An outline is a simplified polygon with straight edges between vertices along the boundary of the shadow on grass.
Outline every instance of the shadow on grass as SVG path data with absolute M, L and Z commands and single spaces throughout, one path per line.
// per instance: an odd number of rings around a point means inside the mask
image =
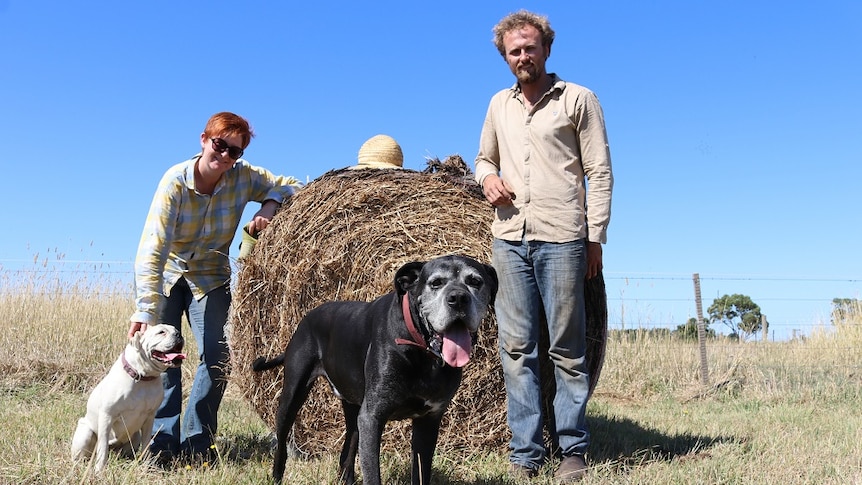
M 710 449 L 720 443 L 739 443 L 741 438 L 733 436 L 714 436 L 686 434 L 680 435 L 669 435 L 658 430 L 645 428 L 630 419 L 598 417 L 588 417 L 591 434 L 591 443 L 588 455 L 591 465 L 608 465 L 614 468 L 640 466 L 650 462 L 661 461 L 670 461 L 674 459 L 689 459 L 708 458 Z
M 714 436 L 686 434 L 672 435 L 653 429 L 646 428 L 634 421 L 624 418 L 609 418 L 602 416 L 589 416 L 588 420 L 591 433 L 591 443 L 588 456 L 590 466 L 625 473 L 625 470 L 660 461 L 703 459 L 710 458 L 710 448 L 723 443 L 739 443 L 742 439 L 731 436 Z M 444 453 L 447 459 L 464 462 L 469 461 L 468 454 L 487 450 L 474 450 L 466 451 L 446 450 L 437 453 L 432 474 L 432 485 L 505 485 L 518 483 L 507 476 L 506 451 L 502 450 L 499 470 L 485 462 L 475 474 L 476 478 L 465 479 L 462 467 L 447 467 L 439 456 Z M 221 459 L 228 463 L 239 463 L 249 461 L 257 461 L 272 464 L 272 437 L 268 435 L 241 434 L 232 436 L 220 445 Z M 407 461 L 390 469 L 390 478 L 395 477 L 395 483 L 410 483 L 411 467 Z M 550 482 L 555 466 L 555 461 L 542 468 L 540 478 L 533 483 L 544 483 L 542 476 Z M 307 461 L 316 459 L 293 456 L 291 460 Z
M 273 436 L 267 435 L 241 434 L 223 438 L 218 445 L 221 459 L 225 464 L 239 465 L 249 461 L 266 463 L 270 467 L 273 459 Z M 506 478 L 506 469 L 484 471 L 485 478 L 466 480 L 457 471 L 450 468 L 445 468 L 444 460 L 437 459 L 433 468 L 431 483 L 437 485 L 507 485 L 517 483 Z M 389 482 L 411 484 L 411 465 L 408 460 L 400 464 L 393 464 L 387 473 L 384 469 L 383 474 L 389 476 Z M 291 454 L 288 460 L 288 467 L 292 460 L 309 463 L 324 457 L 298 454 Z M 337 483 L 336 470 L 332 468 L 332 476 L 320 477 L 323 483 Z M 459 452 L 449 452 L 455 457 L 464 456 Z M 359 461 L 357 456 L 356 470 L 359 477 Z M 334 448 L 333 453 L 339 451 Z M 410 447 L 408 442 L 405 446 Z
M 628 469 L 644 466 L 649 463 L 662 461 L 707 459 L 711 457 L 710 449 L 719 444 L 726 443 L 740 443 L 742 439 L 732 436 L 714 436 L 685 434 L 681 435 L 672 435 L 653 429 L 648 429 L 629 419 L 611 419 L 601 416 L 589 416 L 588 420 L 591 433 L 591 443 L 588 453 L 589 466 L 624 474 Z M 483 478 L 468 480 L 458 476 L 457 470 L 434 467 L 432 483 L 439 485 L 488 485 L 513 484 L 518 482 L 508 477 L 505 466 L 499 470 L 485 470 Z M 553 483 L 553 475 L 559 456 L 543 466 L 538 477 L 530 483 Z M 406 465 L 396 473 L 399 478 L 398 483 L 410 483 L 410 468 Z
M 218 444 L 220 459 L 227 463 L 240 463 L 250 461 L 261 461 L 268 462 L 272 460 L 273 438 L 271 435 L 251 434 L 238 434 L 220 439 Z

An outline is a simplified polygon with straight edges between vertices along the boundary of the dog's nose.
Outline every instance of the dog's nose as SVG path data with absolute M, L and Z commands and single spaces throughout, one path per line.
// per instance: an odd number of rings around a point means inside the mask
M 447 304 L 451 307 L 456 308 L 465 306 L 467 304 L 469 296 L 466 292 L 462 291 L 454 291 L 448 295 L 447 300 Z

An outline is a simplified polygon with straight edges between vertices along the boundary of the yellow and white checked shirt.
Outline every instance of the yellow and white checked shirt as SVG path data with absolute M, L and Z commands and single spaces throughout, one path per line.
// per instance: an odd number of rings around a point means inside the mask
M 265 169 L 251 165 L 244 159 L 237 160 L 233 167 L 224 173 L 211 195 L 198 193 L 195 188 L 194 167 L 201 154 L 172 167 L 162 177 L 152 201 L 140 241 L 135 262 L 136 310 L 130 321 L 155 325 L 163 294 L 168 296 L 172 287 L 182 276 L 186 279 L 195 297 L 200 299 L 208 292 L 229 283 L 231 271 L 229 256 L 229 248 L 247 203 L 271 200 L 281 203 L 293 194 L 299 183 L 295 178 L 275 175 Z

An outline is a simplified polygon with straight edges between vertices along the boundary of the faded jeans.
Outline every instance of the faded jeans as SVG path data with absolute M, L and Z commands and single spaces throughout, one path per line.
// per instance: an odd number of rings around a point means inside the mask
M 549 339 L 549 357 L 553 364 L 556 393 L 553 399 L 554 429 L 549 431 L 558 443 L 563 456 L 585 453 L 589 442 L 585 414 L 589 390 L 589 378 L 586 365 L 586 321 L 584 296 L 584 282 L 586 267 L 586 243 L 583 239 L 566 243 L 531 241 L 512 242 L 495 239 L 493 245 L 493 265 L 499 276 L 499 290 L 496 298 L 495 309 L 498 326 L 498 340 L 507 395 L 507 420 L 512 433 L 510 462 L 536 469 L 541 466 L 545 458 L 543 439 L 542 395 L 539 359 L 540 326 L 546 316 Z
M 229 286 L 224 286 L 211 291 L 199 300 L 195 299 L 185 279 L 181 278 L 172 289 L 161 312 L 159 322 L 169 324 L 181 331 L 182 314 L 186 314 L 200 355 L 186 410 L 180 422 L 182 402 L 181 368 L 171 368 L 161 376 L 166 395 L 156 414 L 153 443 L 150 448 L 152 452 L 166 452 L 171 456 L 179 453 L 198 454 L 207 453 L 214 440 L 218 425 L 217 413 L 226 388 L 226 368 L 229 358 L 229 351 L 225 336 L 225 326 L 231 301 Z M 192 360 L 190 355 L 189 362 L 182 365 L 190 365 Z

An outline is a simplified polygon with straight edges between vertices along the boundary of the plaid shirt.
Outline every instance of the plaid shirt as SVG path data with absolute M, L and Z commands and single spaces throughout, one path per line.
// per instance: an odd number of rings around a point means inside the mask
M 229 248 L 247 203 L 271 200 L 281 203 L 293 194 L 299 183 L 292 177 L 277 176 L 242 159 L 237 160 L 233 167 L 223 174 L 211 195 L 197 193 L 195 188 L 194 167 L 201 155 L 171 167 L 162 178 L 151 204 L 139 245 L 135 262 L 136 310 L 130 321 L 155 324 L 163 295 L 169 295 L 171 288 L 183 276 L 196 298 L 200 299 L 210 291 L 229 283 L 231 271 L 229 255 Z

